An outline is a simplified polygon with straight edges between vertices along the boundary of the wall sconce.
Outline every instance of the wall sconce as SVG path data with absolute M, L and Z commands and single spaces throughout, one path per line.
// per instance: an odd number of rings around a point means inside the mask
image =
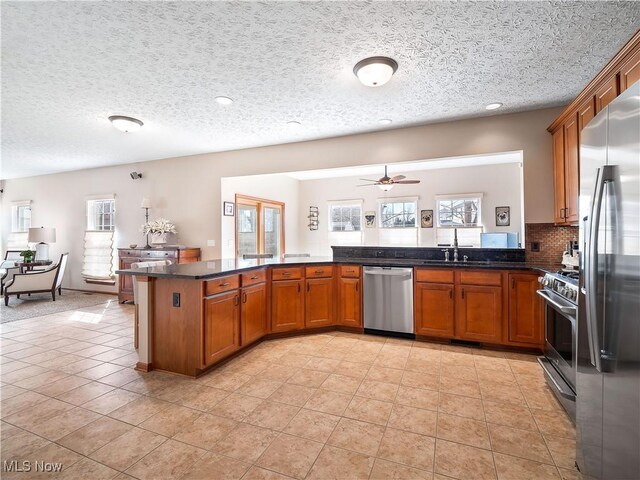
M 144 176 L 140 173 L 135 171 L 132 172 L 130 172 L 130 176 L 133 180 L 140 179 Z
M 318 207 L 310 206 L 309 209 L 309 214 L 308 216 L 309 222 L 308 226 L 311 232 L 312 231 L 318 230 L 319 222 L 319 211 Z

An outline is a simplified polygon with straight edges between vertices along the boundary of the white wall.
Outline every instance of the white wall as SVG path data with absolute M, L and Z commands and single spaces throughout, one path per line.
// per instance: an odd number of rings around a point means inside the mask
M 220 258 L 222 209 L 221 198 L 221 178 L 227 177 L 373 164 L 386 164 L 416 160 L 523 150 L 524 168 L 525 221 L 529 223 L 553 222 L 553 177 L 551 137 L 545 128 L 560 114 L 561 107 L 534 111 L 389 130 L 366 134 L 227 152 L 215 153 L 11 180 L 5 182 L 0 215 L 0 234 L 5 242 L 10 229 L 10 201 L 29 199 L 33 201 L 33 224 L 57 227 L 58 241 L 50 247 L 52 256 L 65 251 L 70 251 L 70 264 L 65 286 L 72 288 L 87 288 L 80 276 L 85 210 L 85 196 L 102 193 L 116 193 L 118 246 L 144 242 L 139 230 L 143 218 L 139 205 L 143 196 L 148 196 L 156 207 L 151 212 L 152 219 L 161 215 L 175 222 L 179 231 L 177 242 L 202 248 L 204 259 Z M 131 170 L 143 172 L 143 179 L 134 181 L 128 177 Z M 216 247 L 207 247 L 207 239 L 216 239 Z
M 419 171 L 405 173 L 407 178 L 420 180 L 419 184 L 396 186 L 391 191 L 385 192 L 376 187 L 354 187 L 363 183 L 356 177 L 300 181 L 300 208 L 302 212 L 311 205 L 320 207 L 320 225 L 317 231 L 302 230 L 301 245 L 313 255 L 331 255 L 328 227 L 328 201 L 333 200 L 346 200 L 359 199 L 363 200 L 363 211 L 376 211 L 376 225 L 378 221 L 378 200 L 383 198 L 404 197 L 418 197 L 418 210 L 428 209 L 435 210 L 436 204 L 435 195 L 452 194 L 483 193 L 481 219 L 485 232 L 518 232 L 521 241 L 525 230 L 522 215 L 522 196 L 521 181 L 522 167 L 515 163 Z M 495 227 L 495 206 L 511 206 L 511 223 L 510 227 Z M 434 218 L 434 228 L 418 228 L 418 245 L 423 246 L 436 246 L 436 231 Z M 364 228 L 364 245 L 380 245 L 378 228 Z
M 222 202 L 234 202 L 236 194 L 277 201 L 285 203 L 284 219 L 285 223 L 285 247 L 287 252 L 297 252 L 299 247 L 299 233 L 306 224 L 302 223 L 301 216 L 299 212 L 299 181 L 288 176 L 279 174 L 265 175 L 222 178 L 221 193 Z M 223 258 L 235 258 L 235 217 L 222 216 L 221 237 L 222 241 L 221 250 Z

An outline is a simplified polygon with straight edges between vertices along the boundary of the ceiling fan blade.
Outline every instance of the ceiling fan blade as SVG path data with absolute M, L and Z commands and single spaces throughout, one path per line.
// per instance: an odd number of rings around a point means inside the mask
M 392 183 L 403 184 L 416 184 L 420 183 L 420 180 L 399 180 L 401 181 L 396 181 Z
M 374 186 L 378 185 L 380 184 L 376 182 L 376 183 L 367 184 L 363 185 L 357 185 L 357 187 Z
M 391 178 L 391 180 L 393 180 L 395 182 L 402 180 L 406 178 L 404 175 L 397 175 Z
M 372 182 L 376 183 L 380 181 L 379 180 L 367 179 L 360 178 L 359 180 L 364 181 Z

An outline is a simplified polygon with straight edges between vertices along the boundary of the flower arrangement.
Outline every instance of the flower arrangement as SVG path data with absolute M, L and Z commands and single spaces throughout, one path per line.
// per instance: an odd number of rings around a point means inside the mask
M 158 218 L 158 219 L 148 222 L 143 225 L 142 230 L 144 234 L 150 234 L 154 235 L 161 234 L 173 233 L 173 234 L 177 233 L 175 224 L 166 219 L 162 218 Z

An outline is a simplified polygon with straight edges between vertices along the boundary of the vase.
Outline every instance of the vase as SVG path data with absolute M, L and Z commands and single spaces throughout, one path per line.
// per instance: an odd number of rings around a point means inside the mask
M 167 233 L 160 233 L 156 234 L 152 234 L 152 239 L 151 243 L 155 245 L 165 245 L 167 242 Z

